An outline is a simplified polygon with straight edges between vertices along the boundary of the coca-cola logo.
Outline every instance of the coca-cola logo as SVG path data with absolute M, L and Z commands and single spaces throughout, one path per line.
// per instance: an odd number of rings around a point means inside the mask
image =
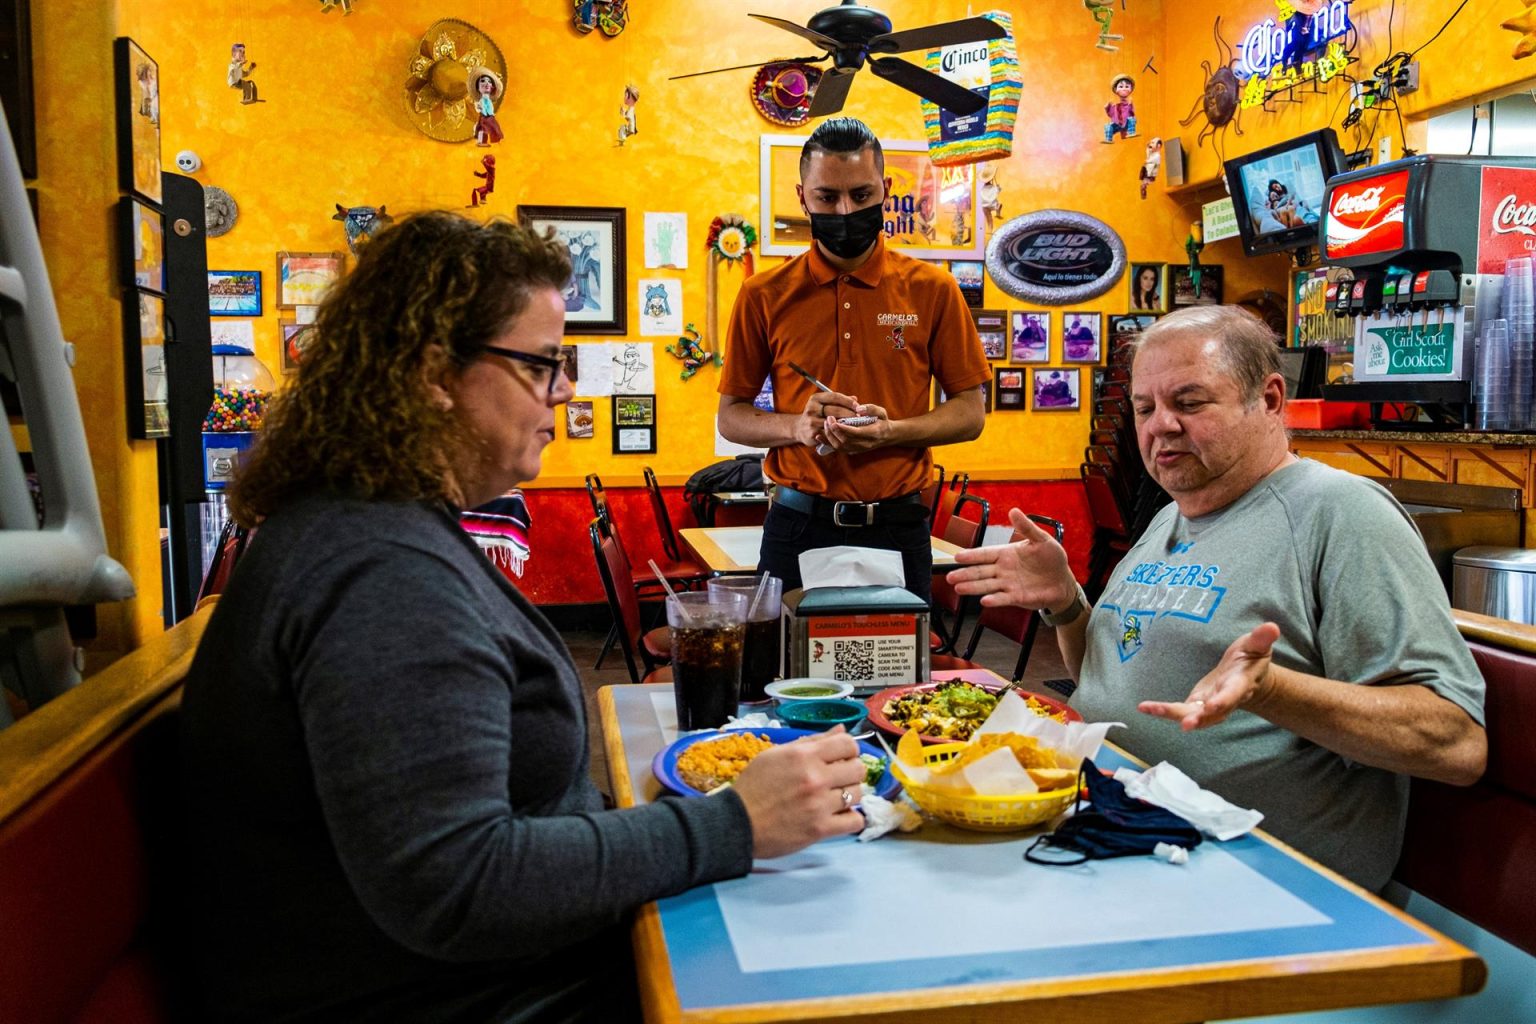
M 1336 216 L 1364 213 L 1376 210 L 1381 205 L 1381 197 L 1385 190 L 1385 186 L 1372 186 L 1359 193 L 1353 193 L 1341 190 L 1335 198 L 1331 213 Z
M 1498 202 L 1493 213 L 1491 228 L 1494 233 L 1499 234 L 1521 233 L 1528 235 L 1536 235 L 1536 203 L 1519 203 L 1515 194 L 1511 192 Z

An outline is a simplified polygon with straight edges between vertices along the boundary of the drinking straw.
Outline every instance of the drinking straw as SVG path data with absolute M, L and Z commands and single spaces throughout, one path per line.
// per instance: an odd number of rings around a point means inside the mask
M 746 617 L 747 622 L 754 621 L 754 616 L 759 603 L 765 592 L 771 575 L 765 571 L 754 592 Z
M 681 602 L 654 559 L 648 559 L 648 564 L 669 598 L 673 600 L 680 611 L 680 616 L 687 624 L 691 619 L 691 614 L 685 605 Z

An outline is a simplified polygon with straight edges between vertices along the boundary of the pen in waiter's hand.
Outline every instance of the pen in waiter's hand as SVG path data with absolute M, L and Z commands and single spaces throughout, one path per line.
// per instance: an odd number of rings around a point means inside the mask
M 793 361 L 789 361 L 788 366 L 795 372 L 823 392 L 831 394 L 838 393 Z M 864 416 L 841 418 L 837 422 L 851 426 L 860 426 L 867 425 L 876 421 L 876 417 Z M 828 444 L 822 443 L 817 446 L 816 451 L 817 455 L 826 455 L 836 451 Z

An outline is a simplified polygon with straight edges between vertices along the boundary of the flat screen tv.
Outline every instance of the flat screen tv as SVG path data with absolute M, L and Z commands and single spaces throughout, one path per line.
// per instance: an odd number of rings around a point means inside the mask
M 1316 245 L 1326 180 L 1344 169 L 1344 157 L 1333 129 L 1326 128 L 1226 161 L 1224 168 L 1229 191 L 1232 196 L 1244 250 L 1250 256 Z

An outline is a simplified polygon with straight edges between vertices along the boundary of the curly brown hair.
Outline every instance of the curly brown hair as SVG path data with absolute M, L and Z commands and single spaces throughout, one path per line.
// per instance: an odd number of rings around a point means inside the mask
M 453 499 L 450 468 L 463 450 L 476 442 L 434 398 L 429 385 L 469 365 L 526 308 L 533 289 L 562 289 L 572 274 L 567 248 L 558 238 L 501 219 L 482 224 L 453 213 L 427 212 L 404 218 L 369 241 L 354 270 L 330 289 L 318 313 L 312 342 L 306 347 L 296 381 L 273 401 L 260 438 L 230 490 L 230 512 L 239 523 L 250 527 L 291 499 L 310 491 L 333 491 L 367 499 Z

